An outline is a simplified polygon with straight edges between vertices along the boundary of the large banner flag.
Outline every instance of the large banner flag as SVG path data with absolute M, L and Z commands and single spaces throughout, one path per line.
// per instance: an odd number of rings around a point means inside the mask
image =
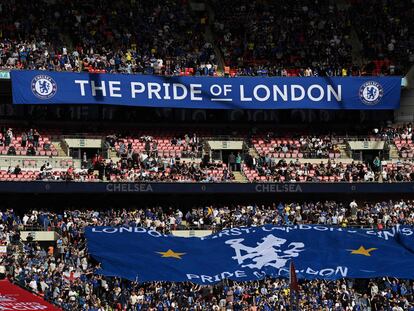
M 100 74 L 36 71 L 11 71 L 13 104 L 104 104 L 149 107 L 228 109 L 352 109 L 365 110 L 394 109 L 399 108 L 401 88 L 401 77 L 249 77 L 230 78 L 196 77 L 176 77 L 110 74 Z
M 312 225 L 300 225 L 289 227 L 267 225 L 260 227 L 243 227 L 230 229 L 202 238 L 185 238 L 166 235 L 140 227 L 88 227 L 85 232 L 90 254 L 102 264 L 98 273 L 108 276 L 115 276 L 140 282 L 151 281 L 189 281 L 202 284 L 212 284 L 227 279 L 242 281 L 256 280 L 268 277 L 289 277 L 289 263 L 294 259 L 298 279 L 315 279 L 364 278 L 383 277 L 414 278 L 413 228 L 404 227 L 381 231 L 342 228 Z
M 31 311 L 39 310 L 48 311 L 57 311 L 61 310 L 61 309 L 47 302 L 40 297 L 33 294 L 11 283 L 7 280 L 2 280 L 0 283 L 0 310 Z

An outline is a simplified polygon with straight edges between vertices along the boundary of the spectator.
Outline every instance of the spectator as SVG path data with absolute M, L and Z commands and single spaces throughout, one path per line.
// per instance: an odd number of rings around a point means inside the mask
M 14 169 L 13 174 L 17 175 L 21 173 L 21 169 L 19 165 L 17 165 Z
M 26 132 L 24 130 L 22 133 L 21 139 L 22 137 L 21 143 L 21 145 L 24 149 L 26 146 L 28 137 L 27 136 Z

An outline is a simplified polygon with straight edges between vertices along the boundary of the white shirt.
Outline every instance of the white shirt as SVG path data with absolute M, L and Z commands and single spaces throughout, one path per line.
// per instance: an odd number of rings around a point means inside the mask
M 30 281 L 29 286 L 33 291 L 37 292 L 37 282 L 35 280 L 31 280 L 33 281 Z

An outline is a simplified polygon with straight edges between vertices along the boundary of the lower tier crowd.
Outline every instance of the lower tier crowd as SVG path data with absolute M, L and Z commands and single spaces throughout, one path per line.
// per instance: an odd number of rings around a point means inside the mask
M 0 244 L 8 247 L 8 254 L 0 258 L 0 276 L 8 278 L 23 287 L 36 293 L 65 310 L 111 311 L 116 310 L 149 310 L 153 311 L 174 310 L 267 310 L 290 310 L 290 293 L 288 281 L 283 279 L 267 279 L 255 282 L 241 283 L 226 281 L 213 286 L 203 286 L 187 283 L 152 282 L 143 284 L 114 278 L 108 278 L 93 274 L 97 263 L 87 253 L 83 231 L 86 226 L 140 226 L 167 233 L 173 230 L 196 228 L 210 229 L 214 231 L 237 226 L 256 226 L 270 223 L 279 225 L 310 224 L 322 224 L 346 227 L 352 226 L 373 228 L 379 230 L 400 224 L 411 225 L 414 219 L 414 201 L 404 200 L 381 202 L 353 202 L 322 201 L 318 202 L 299 202 L 264 204 L 220 205 L 201 206 L 186 210 L 174 207 L 154 207 L 115 209 L 110 208 L 96 209 L 69 209 L 58 211 L 49 208 L 25 210 L 0 209 Z M 370 280 L 300 281 L 298 300 L 300 310 L 388 310 L 393 311 L 414 310 L 414 281 L 388 278 Z M 19 235 L 21 230 L 54 230 L 61 236 L 54 244 L 39 244 L 30 235 L 24 243 Z

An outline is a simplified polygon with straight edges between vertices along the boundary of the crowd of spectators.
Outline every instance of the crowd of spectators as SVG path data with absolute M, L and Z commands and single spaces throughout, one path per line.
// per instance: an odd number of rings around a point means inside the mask
M 220 1 L 213 1 L 216 13 L 214 25 L 214 29 L 217 35 L 217 43 L 220 48 L 227 65 L 238 69 L 236 75 L 265 75 L 280 76 L 297 75 L 301 76 L 336 75 L 340 76 L 359 75 L 359 69 L 352 66 L 351 49 L 349 42 L 351 28 L 348 22 L 348 13 L 346 9 L 339 9 L 332 1 L 306 0 L 287 2 L 282 4 L 269 1 L 239 1 L 236 5 L 230 0 Z
M 289 281 L 282 279 L 266 279 L 262 281 L 243 283 L 225 281 L 215 286 L 202 286 L 186 283 L 149 282 L 144 284 L 115 278 L 108 278 L 93 274 L 96 263 L 87 253 L 83 231 L 84 226 L 116 225 L 141 226 L 168 233 L 172 230 L 191 227 L 208 228 L 215 230 L 237 226 L 255 226 L 269 223 L 281 225 L 306 224 L 321 224 L 339 226 L 357 226 L 374 228 L 379 230 L 399 224 L 412 225 L 414 220 L 414 201 L 398 200 L 385 202 L 337 202 L 333 201 L 230 205 L 226 204 L 196 207 L 187 211 L 173 207 L 165 208 L 157 207 L 118 209 L 69 209 L 58 211 L 50 209 L 20 210 L 2 209 L 0 213 L 0 243 L 9 247 L 9 254 L 0 258 L 0 273 L 18 284 L 38 294 L 66 310 L 92 310 L 97 311 L 124 310 L 287 310 L 290 305 Z M 308 281 L 300 281 L 299 302 L 300 310 L 414 310 L 413 298 L 414 282 L 384 278 L 368 280 Z M 22 244 L 19 232 L 25 230 L 56 230 L 61 236 L 55 243 L 48 245 L 37 243 L 31 235 Z
M 373 133 L 378 137 L 390 143 L 394 143 L 398 151 L 399 157 L 411 159 L 414 157 L 414 148 L 412 126 L 411 122 L 406 124 L 402 124 L 393 126 L 388 126 L 380 129 L 378 128 L 373 129 Z
M 42 155 L 49 155 L 49 156 L 58 154 L 53 145 L 48 137 L 42 137 L 37 129 L 21 130 L 16 131 L 12 128 L 8 127 L 2 127 L 0 134 L 0 155 L 25 155 L 29 156 Z
M 260 155 L 269 156 L 277 158 L 292 158 L 334 158 L 340 156 L 340 150 L 334 136 L 324 135 L 326 136 L 301 136 L 296 139 L 284 137 L 277 137 L 270 131 L 264 138 L 256 137 L 252 139 L 252 144 Z
M 230 181 L 235 178 L 226 163 L 218 162 L 200 161 L 202 150 L 202 139 L 195 133 L 191 135 L 185 134 L 172 136 L 170 140 L 156 138 L 150 135 L 142 135 L 138 139 L 117 137 L 113 135 L 106 137 L 106 147 L 115 151 L 120 159 L 117 161 L 110 160 L 109 162 L 98 156 L 94 158 L 92 162 L 94 170 L 98 170 L 100 179 L 105 176 L 107 180 L 118 181 L 163 181 L 186 182 L 221 182 Z M 188 162 L 184 159 L 190 159 Z
M 365 58 L 372 61 L 369 65 L 370 69 L 376 74 L 404 74 L 407 69 L 414 63 L 414 37 L 411 30 L 411 21 L 414 11 L 412 1 L 408 0 L 396 1 L 383 0 L 379 2 L 371 0 L 367 1 L 355 0 L 351 1 L 350 14 L 354 25 L 358 25 L 355 29 L 362 44 L 362 53 Z
M 19 6 L 12 0 L 5 0 L 0 7 L 0 24 L 3 28 L 0 43 L 0 69 L 33 69 L 63 71 L 77 71 L 123 73 L 179 75 L 189 70 L 191 75 L 213 75 L 216 69 L 216 60 L 212 44 L 206 41 L 203 34 L 207 19 L 192 12 L 187 0 L 167 1 L 162 4 L 152 1 L 120 1 L 116 3 L 96 1 L 71 1 L 61 5 L 54 1 L 39 1 L 31 2 L 24 6 Z
M 270 157 L 267 155 L 256 158 L 248 156 L 243 167 L 243 171 L 247 179 L 252 182 L 403 182 L 414 181 L 414 167 L 412 162 L 405 162 L 391 163 L 381 162 L 378 157 L 370 164 L 353 161 L 349 163 L 338 162 L 334 160 L 329 160 L 326 162 L 314 163 L 301 161 L 298 159 L 294 160 L 276 159 Z
M 48 137 L 42 137 L 37 129 L 30 128 L 29 130 L 15 130 L 10 127 L 5 127 L 3 126 L 0 133 L 0 151 L 2 155 L 26 155 L 30 156 L 39 155 L 57 155 L 55 148 Z
M 211 1 L 215 19 L 210 21 L 209 10 L 193 10 L 188 0 L 170 0 L 161 4 L 154 1 L 119 1 L 115 3 L 95 1 L 73 1 L 60 5 L 55 1 L 35 1 L 19 7 L 14 0 L 5 0 L 0 7 L 0 69 L 33 69 L 63 71 L 76 71 L 170 75 L 216 75 L 218 62 L 213 45 L 218 47 L 225 61 L 224 74 L 234 76 L 340 76 L 402 74 L 414 60 L 414 41 L 409 29 L 413 10 L 411 1 L 382 1 L 380 6 L 374 1 L 349 1 L 348 5 L 338 5 L 328 0 L 303 0 L 281 4 L 270 1 L 240 1 L 236 4 L 231 0 Z M 353 47 L 351 37 L 354 28 L 362 45 L 363 66 L 352 63 Z M 211 43 L 206 38 L 205 33 L 210 33 Z M 212 32 L 206 30 L 207 26 Z

